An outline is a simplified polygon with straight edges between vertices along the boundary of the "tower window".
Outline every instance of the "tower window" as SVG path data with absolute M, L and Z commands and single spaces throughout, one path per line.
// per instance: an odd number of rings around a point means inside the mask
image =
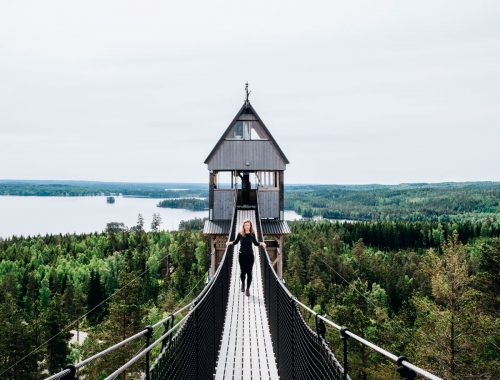
M 228 136 L 229 139 L 248 140 L 265 140 L 266 136 L 262 128 L 259 123 L 260 122 L 254 121 L 243 120 L 239 120 L 234 123 L 233 129 L 233 133 Z
M 237 121 L 234 126 L 234 138 L 237 139 L 241 139 L 248 140 L 250 136 L 249 127 L 249 125 L 247 121 Z

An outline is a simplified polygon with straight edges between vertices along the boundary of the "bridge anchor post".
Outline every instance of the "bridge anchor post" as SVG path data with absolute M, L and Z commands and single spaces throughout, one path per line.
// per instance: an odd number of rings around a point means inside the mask
M 325 337 L 326 331 L 326 326 L 323 320 L 319 318 L 319 314 L 316 314 L 315 316 L 315 320 L 316 332 L 319 338 L 321 338 L 326 341 Z
M 61 380 L 77 380 L 76 375 L 76 369 L 75 365 L 71 364 L 64 366 L 63 370 L 67 370 L 66 369 L 70 370 L 70 373 L 62 377 Z
M 343 380 L 348 380 L 348 338 L 347 331 L 349 331 L 347 327 L 341 327 L 340 332 L 341 338 L 343 342 Z
M 153 335 L 153 326 L 149 325 L 145 327 L 147 331 L 145 335 L 145 346 L 147 349 L 151 343 L 151 339 Z M 146 380 L 150 380 L 150 352 L 149 350 L 146 354 L 145 361 L 145 378 Z
M 416 378 L 416 373 L 412 370 L 404 366 L 403 366 L 402 362 L 404 361 L 408 361 L 408 359 L 404 356 L 399 356 L 397 359 L 396 363 L 398 367 L 396 370 L 400 375 L 402 379 L 407 380 L 415 380 Z
M 174 321 L 174 315 L 172 314 L 171 313 L 163 323 L 164 333 L 165 334 L 173 327 Z M 168 335 L 170 336 L 164 338 L 162 342 L 161 352 L 162 351 L 163 351 L 166 346 L 170 343 L 173 334 Z

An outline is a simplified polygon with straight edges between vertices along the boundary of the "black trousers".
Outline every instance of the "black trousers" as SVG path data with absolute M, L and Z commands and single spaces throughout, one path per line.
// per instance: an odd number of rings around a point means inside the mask
M 240 278 L 244 286 L 245 280 L 245 276 L 247 280 L 247 288 L 249 288 L 252 281 L 252 272 L 254 261 L 254 254 L 252 253 L 241 253 L 240 251 L 238 258 L 241 273 L 240 274 Z

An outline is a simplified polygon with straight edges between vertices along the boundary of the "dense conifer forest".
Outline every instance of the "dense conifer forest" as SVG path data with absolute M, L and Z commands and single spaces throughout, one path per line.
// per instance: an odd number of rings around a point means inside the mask
M 288 287 L 300 300 L 337 323 L 346 326 L 354 333 L 397 354 L 403 353 L 417 364 L 446 379 L 496 379 L 500 357 L 500 223 L 466 223 L 395 222 L 339 223 L 305 221 L 291 222 L 292 233 L 286 240 L 287 263 L 284 276 Z M 369 349 L 351 342 L 350 360 L 353 379 L 399 379 L 393 364 Z M 339 332 L 332 329 L 327 332 L 327 338 L 338 357 L 342 357 L 342 347 Z M 308 321 L 314 328 L 314 320 Z
M 128 231 L 118 224 L 109 224 L 106 232 L 98 234 L 74 235 L 52 235 L 0 240 L 0 331 L 0 379 L 40 379 L 49 373 L 54 373 L 70 362 L 75 362 L 140 331 L 147 325 L 154 323 L 187 303 L 203 288 L 207 279 L 208 259 L 206 243 L 199 233 L 186 230 L 175 232 L 154 231 L 146 233 L 140 217 L 137 225 Z M 85 369 L 86 378 L 99 379 L 121 365 L 125 357 L 137 351 L 138 347 L 133 344 L 103 360 L 99 360 Z M 80 338 L 86 336 L 83 345 L 74 343 L 77 333 Z M 139 376 L 132 371 L 130 379 Z
M 120 194 L 126 196 L 157 198 L 174 198 L 188 196 L 192 197 L 206 195 L 207 192 L 205 184 L 165 183 L 138 183 L 116 182 L 73 181 L 39 180 L 0 180 L 0 195 L 39 196 L 83 196 L 106 195 L 116 195 Z
M 285 199 L 285 208 L 294 210 L 299 214 L 306 217 L 320 216 L 331 219 L 366 220 L 441 221 L 450 221 L 468 219 L 475 220 L 479 218 L 496 217 L 500 214 L 500 184 L 495 182 L 471 182 L 469 183 L 409 184 L 403 184 L 394 186 L 378 185 L 340 186 L 334 185 L 288 186 Z
M 396 354 L 403 353 L 415 363 L 446 379 L 494 379 L 500 362 L 500 254 L 499 185 L 495 183 L 380 186 L 287 186 L 286 201 L 289 207 L 306 216 L 318 215 L 358 220 L 349 222 L 307 220 L 290 222 L 292 234 L 285 239 L 284 279 L 289 289 L 301 300 L 337 323 Z M 209 259 L 207 242 L 201 234 L 203 219 L 182 222 L 180 232 L 161 231 L 158 217 L 151 232 L 145 232 L 143 219 L 139 217 L 136 225 L 128 230 L 121 223 L 110 223 L 101 234 L 35 236 L 0 240 L 0 379 L 40 379 L 70 362 L 75 362 L 133 334 L 190 301 L 205 286 Z M 352 379 L 398 379 L 394 366 L 368 349 L 352 344 L 350 350 Z M 138 350 L 137 346 L 131 346 L 89 366 L 82 374 L 93 379 L 100 379 Z M 341 358 L 339 333 L 328 329 L 327 338 L 337 355 Z M 153 195 L 159 189 L 144 189 L 143 197 Z M 139 369 L 127 373 L 128 378 L 139 378 Z M 171 187 L 177 196 L 185 196 L 185 190 Z M 306 319 L 313 327 L 315 320 Z

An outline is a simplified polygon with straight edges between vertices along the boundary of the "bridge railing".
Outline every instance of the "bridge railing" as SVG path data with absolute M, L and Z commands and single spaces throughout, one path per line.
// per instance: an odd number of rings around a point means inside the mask
M 348 355 L 348 338 L 351 338 L 359 343 L 368 347 L 394 362 L 397 366 L 396 370 L 403 379 L 415 379 L 417 374 L 432 380 L 441 380 L 440 378 L 409 362 L 405 356 L 397 356 L 351 332 L 348 328 L 339 325 L 329 320 L 302 303 L 291 293 L 277 276 L 265 249 L 261 248 L 260 251 L 265 301 L 278 367 L 280 377 L 290 379 L 325 378 L 344 380 L 350 379 L 348 372 L 349 368 Z M 342 366 L 337 360 L 325 340 L 326 326 L 333 327 L 339 331 L 343 344 L 343 361 Z M 315 320 L 315 332 L 310 328 L 302 317 L 299 307 L 312 315 Z M 259 225 L 258 233 L 259 241 L 263 239 L 261 226 Z M 257 223 L 260 223 L 259 215 L 257 209 Z
M 211 281 L 193 302 L 192 307 L 187 315 L 160 338 L 147 347 L 110 375 L 105 380 L 114 379 L 120 374 L 168 338 L 168 343 L 163 346 L 161 354 L 156 360 L 150 372 L 146 372 L 147 379 L 155 380 L 176 379 L 213 378 L 223 327 L 225 311 L 227 306 L 232 260 L 227 256 L 232 256 L 233 246 L 228 246 L 217 270 Z M 229 239 L 234 239 L 235 235 L 236 207 L 233 212 Z
M 415 365 L 409 362 L 405 356 L 398 356 L 378 346 L 351 332 L 347 327 L 341 326 L 329 320 L 324 316 L 317 313 L 309 307 L 299 301 L 295 298 L 296 304 L 315 317 L 316 329 L 319 335 L 324 339 L 327 324 L 339 331 L 343 344 L 343 366 L 346 370 L 345 373 L 347 373 L 348 365 L 348 339 L 349 337 L 361 344 L 366 346 L 394 362 L 397 366 L 396 370 L 403 379 L 415 379 L 417 374 L 432 380 L 442 380 L 442 379 Z
M 322 337 L 311 329 L 304 320 L 294 297 L 277 277 L 266 251 L 262 247 L 260 251 L 261 259 L 261 268 L 263 279 L 264 296 L 274 350 L 280 378 L 289 379 L 310 379 L 315 378 L 340 380 L 349 377 L 343 377 L 343 369 Z M 262 229 L 259 214 L 257 209 L 258 236 L 259 240 L 263 240 Z
M 144 327 L 145 329 L 122 341 L 78 363 L 68 365 L 61 371 L 44 380 L 77 380 L 77 371 L 90 363 L 131 342 L 141 338 L 146 339 L 140 352 L 104 379 L 106 380 L 114 379 L 138 362 L 142 360 L 144 367 L 144 376 L 145 380 L 173 379 L 213 378 L 223 327 L 224 319 L 228 298 L 231 267 L 233 246 L 228 246 L 226 250 L 217 271 L 197 297 L 190 303 L 153 325 Z M 150 369 L 151 351 L 161 345 L 161 352 Z M 229 238 L 233 240 L 235 236 L 236 207 L 233 215 Z M 163 326 L 164 332 L 159 338 L 152 342 L 154 330 Z M 187 310 L 187 314 L 176 323 L 174 319 Z
M 232 256 L 233 246 L 228 246 L 212 281 L 200 295 L 194 300 L 192 308 L 180 323 L 180 327 L 154 364 L 151 370 L 150 380 L 208 378 L 213 378 L 223 329 L 224 318 L 228 300 L 231 269 L 231 260 L 228 256 Z M 129 362 L 105 380 L 110 380 L 121 373 L 128 366 L 133 364 L 134 357 Z M 234 239 L 235 229 L 235 214 L 233 217 L 230 239 Z M 143 352 L 137 355 L 137 359 L 147 351 L 153 349 L 159 342 L 155 342 Z
M 87 358 L 77 363 L 68 365 L 61 371 L 44 379 L 47 380 L 54 380 L 58 379 L 67 380 L 73 380 L 77 378 L 77 371 L 83 368 L 89 364 L 102 357 L 142 337 L 145 339 L 145 345 L 147 346 L 152 336 L 153 331 L 163 326 L 168 332 L 168 327 L 174 325 L 175 318 L 193 305 L 194 301 L 193 301 L 179 309 L 153 325 L 146 326 L 143 330 Z M 148 369 L 149 365 L 149 356 L 145 361 L 145 368 Z

